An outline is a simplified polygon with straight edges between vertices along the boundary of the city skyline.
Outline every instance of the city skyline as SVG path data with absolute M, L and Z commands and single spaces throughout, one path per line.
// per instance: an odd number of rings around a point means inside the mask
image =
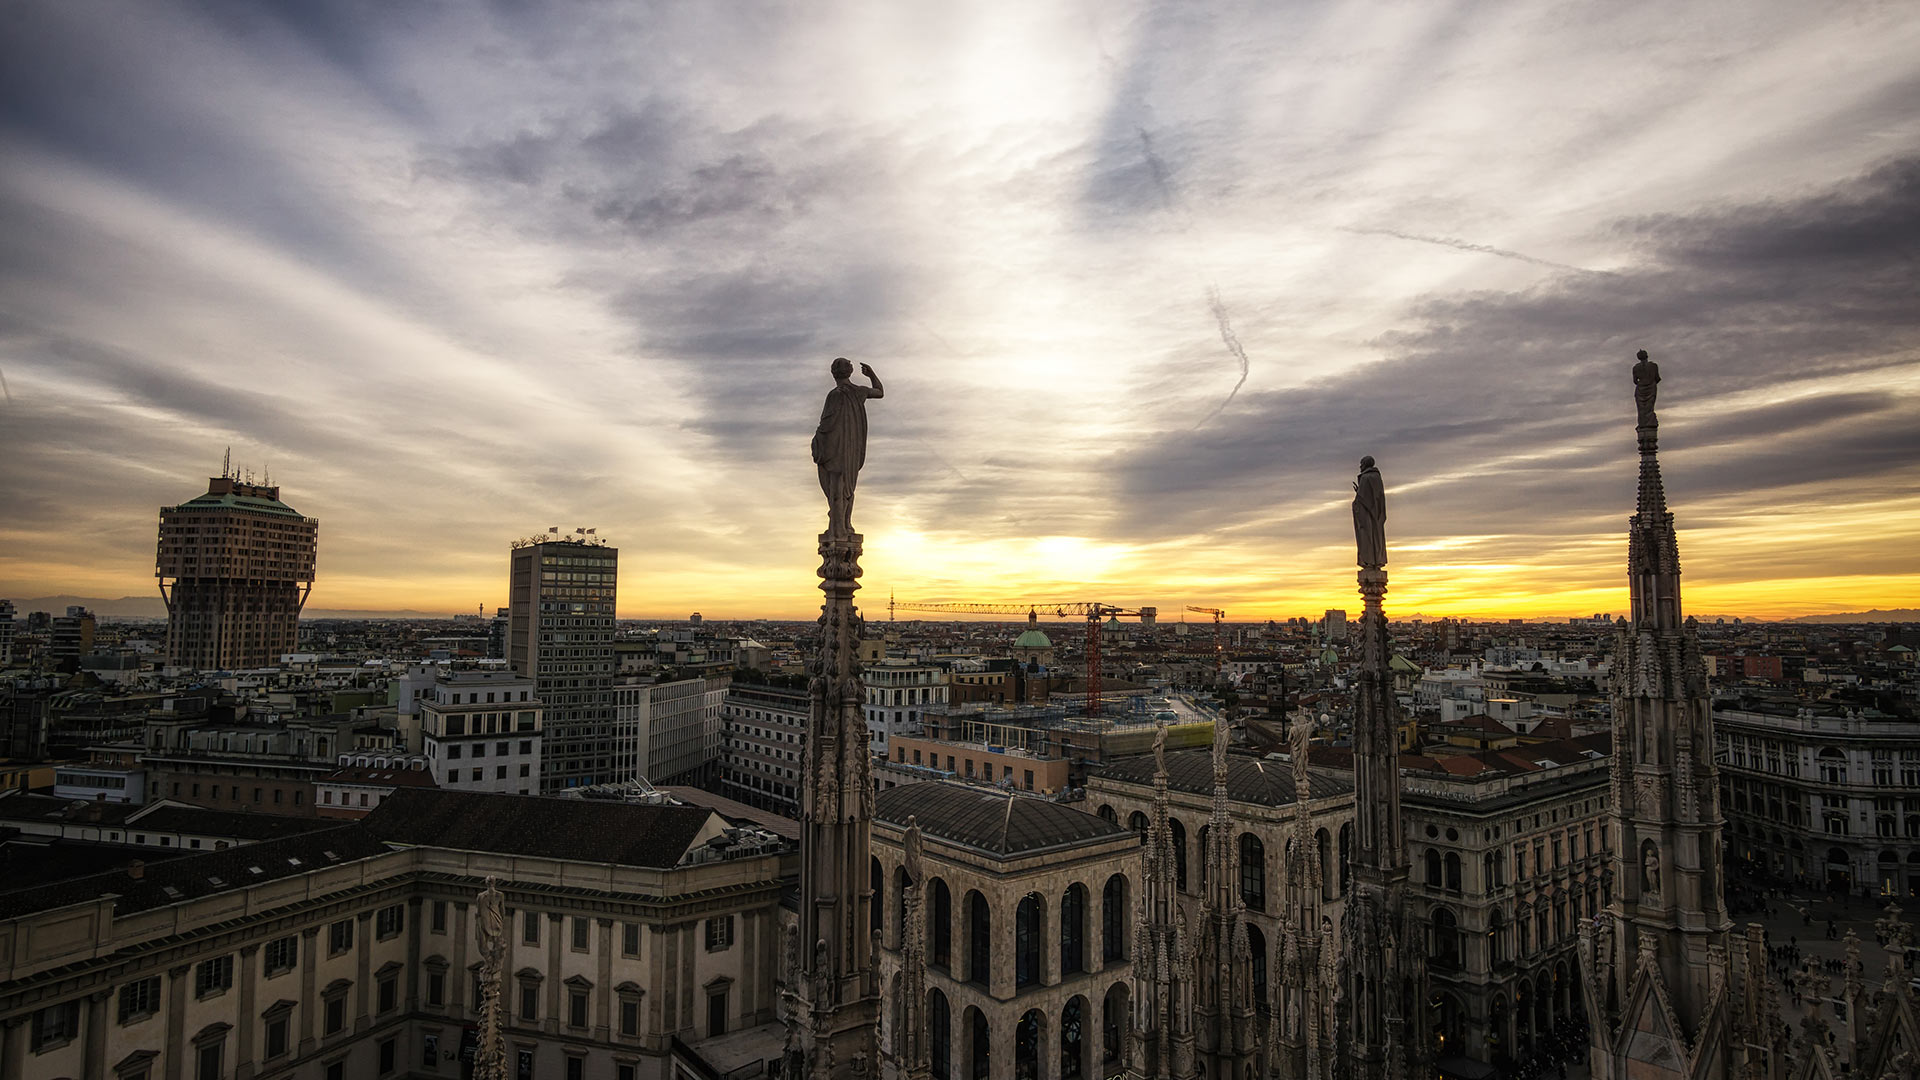
M 1378 458 L 1393 504 L 1395 614 L 1561 617 L 1626 609 L 1617 540 L 1631 504 L 1632 417 L 1620 406 L 1635 348 L 1662 363 L 1663 458 L 1686 553 L 1689 611 L 1766 618 L 1920 605 L 1920 327 L 1910 249 L 1920 236 L 1920 28 L 1896 6 L 1755 5 L 1688 18 L 1655 7 L 1584 12 L 1530 4 L 1495 15 L 1349 4 L 1205 14 L 1152 5 L 977 8 L 971 16 L 869 17 L 848 6 L 725 22 L 710 13 L 412 10 L 24 5 L 0 45 L 0 213 L 7 217 L 0 343 L 11 466 L 0 473 L 0 596 L 151 595 L 155 513 L 194 496 L 227 447 L 323 526 L 310 608 L 463 612 L 503 605 L 511 540 L 585 525 L 632 553 L 620 616 L 812 617 L 817 499 L 801 448 L 816 419 L 808 400 L 834 355 L 873 364 L 890 389 L 860 499 L 868 618 L 899 599 L 1034 599 L 1222 607 L 1235 622 L 1351 607 L 1347 480 L 1362 453 Z

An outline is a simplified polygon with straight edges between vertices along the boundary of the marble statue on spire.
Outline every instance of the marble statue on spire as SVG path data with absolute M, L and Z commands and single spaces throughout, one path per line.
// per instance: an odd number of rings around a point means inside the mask
M 1381 476 L 1371 456 L 1364 456 L 1360 463 L 1360 472 L 1353 485 L 1355 492 L 1352 507 L 1356 536 L 1358 566 L 1377 568 L 1385 566 L 1387 562 L 1385 539 L 1386 505 Z
M 1658 365 L 1649 359 L 1649 354 L 1644 350 L 1640 350 L 1632 372 L 1635 389 L 1634 393 L 1638 417 L 1637 426 L 1643 428 L 1658 426 L 1655 404 L 1660 376 Z
M 885 390 L 870 365 L 862 363 L 860 369 L 872 386 L 861 386 L 852 382 L 853 364 L 845 358 L 835 358 L 830 369 L 836 384 L 826 397 L 820 421 L 812 440 L 812 456 L 821 486 L 829 505 L 829 536 L 851 535 L 851 510 L 859 473 L 865 462 L 868 425 L 865 402 L 882 398 Z

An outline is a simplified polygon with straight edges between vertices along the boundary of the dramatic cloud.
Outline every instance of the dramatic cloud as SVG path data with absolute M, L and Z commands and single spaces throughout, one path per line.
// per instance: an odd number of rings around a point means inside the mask
M 551 526 L 593 526 L 623 548 L 623 614 L 796 615 L 808 612 L 821 503 L 805 448 L 834 355 L 872 362 L 886 381 L 858 505 L 871 591 L 933 598 L 1032 595 L 1227 607 L 1235 617 L 1299 614 L 1351 602 L 1348 481 L 1362 452 L 1378 456 L 1389 481 L 1395 611 L 1569 614 L 1621 606 L 1621 529 L 1633 495 L 1629 358 L 1644 346 L 1662 363 L 1662 439 L 1694 611 L 1763 614 L 1920 604 L 1920 112 L 1920 25 L 1898 5 L 1749 4 L 1688 17 L 1623 5 L 1000 3 L 925 10 L 836 3 L 747 9 L 622 5 L 48 3 L 14 4 L 0 42 L 0 422 L 0 596 L 149 592 L 157 507 L 194 496 L 227 447 L 323 525 L 315 606 L 467 610 L 502 599 L 507 541 Z

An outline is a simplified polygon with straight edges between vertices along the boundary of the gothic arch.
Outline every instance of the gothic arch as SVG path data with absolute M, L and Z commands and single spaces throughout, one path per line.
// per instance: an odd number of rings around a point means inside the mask
M 1124 872 L 1111 875 L 1103 889 L 1102 922 L 1102 954 L 1104 962 L 1114 962 L 1126 959 L 1128 938 L 1131 925 L 1130 898 L 1130 883 Z

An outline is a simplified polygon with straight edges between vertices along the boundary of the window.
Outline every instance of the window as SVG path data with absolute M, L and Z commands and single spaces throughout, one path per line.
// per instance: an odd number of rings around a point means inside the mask
M 448 748 L 446 756 L 447 760 L 458 760 L 462 758 L 463 747 L 459 744 L 451 744 Z
M 269 1018 L 266 1027 L 266 1037 L 265 1058 L 272 1059 L 284 1055 L 288 1049 L 288 1028 L 289 1022 L 286 1012 Z
M 354 937 L 354 919 L 348 918 L 332 922 L 329 927 L 329 955 L 336 955 L 352 948 Z
M 630 1037 L 637 1037 L 640 1033 L 640 998 L 637 993 L 622 992 L 620 1004 L 620 1035 Z
M 586 951 L 589 946 L 589 922 L 586 918 L 574 917 L 571 922 L 571 948 L 576 951 Z
M 447 932 L 448 914 L 447 902 L 443 900 L 432 901 L 431 914 L 431 926 L 432 932 L 443 933 Z
M 733 916 L 729 915 L 723 917 L 709 918 L 706 923 L 706 948 L 708 952 L 725 950 L 731 946 L 733 939 Z
M 377 1012 L 384 1014 L 394 1010 L 397 1006 L 397 974 L 384 974 L 377 980 Z
M 344 1061 L 335 1061 L 327 1064 L 325 1074 L 326 1080 L 344 1080 Z
M 616 1080 L 636 1080 L 635 1065 L 624 1063 L 618 1063 L 616 1066 Z
M 223 1040 L 199 1046 L 197 1052 L 197 1080 L 222 1080 Z
M 536 983 L 523 982 L 520 989 L 520 1019 L 528 1021 L 538 1020 L 538 987 Z
M 380 909 L 376 914 L 376 937 L 383 940 L 400 934 L 404 928 L 405 905 L 396 904 Z
M 389 1075 L 397 1069 L 397 1039 L 389 1038 L 378 1043 L 378 1070 L 380 1075 Z
M 421 1067 L 429 1071 L 437 1069 L 439 1035 L 435 1033 L 427 1033 L 423 1035 Z
M 708 1027 L 710 1036 L 724 1035 L 727 1029 L 728 1005 L 728 991 L 724 988 L 717 991 L 710 991 L 708 998 Z
M 584 1074 L 584 1061 L 582 1057 L 569 1055 L 566 1059 L 565 1072 L 566 1080 L 583 1080 Z
M 77 1035 L 79 1020 L 79 1001 L 71 1001 L 41 1009 L 34 1014 L 31 1047 L 35 1053 L 68 1043 Z
M 123 1025 L 143 1019 L 157 1012 L 161 989 L 159 977 L 155 976 L 129 982 L 122 986 L 119 993 L 118 1022 Z
M 523 916 L 523 944 L 538 945 L 540 938 L 539 913 L 532 911 L 524 911 Z
M 568 1021 L 570 1026 L 577 1028 L 584 1028 L 588 1026 L 589 995 L 587 991 L 574 988 L 569 995 L 569 1012 Z
M 267 942 L 263 950 L 264 955 L 265 971 L 269 977 L 292 970 L 296 966 L 298 951 L 298 939 L 297 934 Z
M 637 957 L 640 953 L 640 925 L 636 923 L 624 923 L 623 927 L 622 942 L 622 956 L 627 957 Z
M 231 987 L 233 974 L 232 955 L 211 958 L 201 963 L 196 969 L 195 988 L 196 998 L 204 998 L 222 992 Z
M 343 989 L 327 996 L 325 1000 L 323 1014 L 323 1035 L 332 1035 L 341 1031 L 345 1025 L 345 990 Z

